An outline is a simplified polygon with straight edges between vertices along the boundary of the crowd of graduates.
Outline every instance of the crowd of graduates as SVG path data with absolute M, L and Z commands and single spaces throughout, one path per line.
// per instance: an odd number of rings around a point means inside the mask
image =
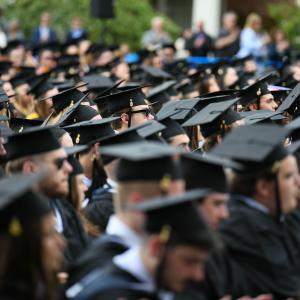
M 267 61 L 256 53 L 243 51 L 221 57 L 179 57 L 175 46 L 170 40 L 146 46 L 136 53 L 131 53 L 126 45 L 106 45 L 92 43 L 86 35 L 73 38 L 61 44 L 56 41 L 40 40 L 37 36 L 50 34 L 37 28 L 35 43 L 29 44 L 19 39 L 8 42 L 0 54 L 0 300 L 27 300 L 169 299 L 300 299 L 300 174 L 300 123 L 299 112 L 300 90 L 300 55 L 286 51 Z M 147 32 L 143 41 L 149 41 L 155 34 Z M 156 18 L 152 24 L 161 28 L 161 19 Z M 249 42 L 251 34 L 246 32 L 241 38 Z M 196 37 L 193 45 L 200 44 L 203 35 Z M 235 18 L 235 14 L 227 13 L 225 19 Z

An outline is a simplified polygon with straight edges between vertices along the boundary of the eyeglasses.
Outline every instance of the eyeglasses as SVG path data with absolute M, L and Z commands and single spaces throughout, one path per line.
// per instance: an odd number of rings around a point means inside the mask
M 64 163 L 65 162 L 67 161 L 67 157 L 61 157 L 63 158 L 58 158 L 52 162 L 54 163 L 54 164 L 57 168 L 59 170 L 63 167 Z
M 129 112 L 132 114 L 137 113 L 144 113 L 146 117 L 147 117 L 152 114 L 152 112 L 150 108 L 147 108 L 143 109 Z

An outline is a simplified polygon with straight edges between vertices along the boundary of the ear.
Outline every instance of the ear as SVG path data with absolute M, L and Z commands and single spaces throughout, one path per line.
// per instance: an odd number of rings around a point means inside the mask
M 31 161 L 25 161 L 22 168 L 22 173 L 27 174 L 35 173 L 37 171 L 37 167 L 35 163 Z
M 136 204 L 141 202 L 143 199 L 142 195 L 140 194 L 142 193 L 136 192 L 135 192 L 131 194 L 128 199 L 128 203 L 132 204 Z
M 269 181 L 261 179 L 257 181 L 255 190 L 256 194 L 262 197 L 266 198 L 271 196 L 271 192 L 273 189 L 274 188 L 273 183 L 272 181 Z
M 123 124 L 124 123 L 127 125 L 129 121 L 129 117 L 128 114 L 124 113 L 122 113 L 120 117 Z
M 250 103 L 249 105 L 249 109 L 252 111 L 257 110 L 257 104 L 255 103 Z
M 161 241 L 160 237 L 157 235 L 153 235 L 155 236 L 150 237 L 149 242 L 149 254 L 153 257 L 160 257 L 161 255 L 161 253 L 165 245 L 165 243 Z

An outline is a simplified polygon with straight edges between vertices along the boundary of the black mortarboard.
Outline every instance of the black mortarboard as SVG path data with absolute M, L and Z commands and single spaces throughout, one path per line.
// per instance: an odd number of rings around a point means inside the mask
M 174 178 L 178 178 L 179 172 L 178 167 L 175 163 L 172 157 L 180 152 L 179 150 L 170 146 L 156 142 L 144 141 L 135 142 L 101 147 L 101 151 L 102 155 L 107 155 L 111 157 L 120 158 L 117 171 L 117 178 L 119 181 L 148 180 L 160 180 L 167 177 L 169 179 Z
M 14 117 L 9 120 L 9 122 L 10 128 L 16 132 L 21 132 L 25 129 L 37 126 L 41 126 L 41 125 L 43 122 L 43 120 L 33 119 L 27 119 Z
M 267 110 L 254 110 L 256 111 L 252 111 L 240 112 L 241 117 L 244 118 L 246 125 L 254 124 L 259 123 L 270 123 L 284 120 L 286 118 L 279 112 L 275 112 Z
M 146 213 L 146 218 L 145 231 L 150 234 L 160 234 L 166 243 L 182 244 L 186 244 L 209 249 L 213 247 L 214 241 L 211 233 L 206 223 L 194 205 L 193 202 L 208 196 L 209 191 L 208 189 L 196 189 L 177 195 L 166 196 L 149 199 L 133 206 L 128 207 L 128 209 Z
M 106 118 L 98 120 L 91 120 L 78 123 L 63 127 L 70 133 L 74 144 L 79 145 L 84 145 L 92 142 L 96 140 L 101 140 L 101 139 L 109 136 L 114 135 L 114 131 L 111 126 L 111 122 L 112 122 L 118 119 L 118 117 L 112 118 Z
M 24 72 L 20 72 L 8 81 L 12 84 L 13 88 L 15 88 L 23 84 L 27 83 L 27 81 L 33 77 L 34 77 L 34 75 L 29 73 Z
M 3 74 L 7 73 L 12 67 L 12 62 L 10 61 L 0 61 L 0 73 Z
M 48 80 L 48 76 L 39 76 L 31 86 L 31 89 L 27 92 L 34 95 L 36 99 L 42 96 L 48 91 L 54 88 L 54 84 L 53 86 Z
M 0 87 L 0 102 L 8 102 L 9 100 L 9 98 L 6 93 L 2 87 Z
M 147 138 L 159 133 L 167 127 L 163 124 L 155 120 L 150 120 L 145 123 L 145 126 L 143 126 L 139 129 L 137 129 L 138 134 L 144 138 Z
M 146 98 L 144 94 L 141 89 L 143 87 L 138 87 L 108 95 L 106 95 L 102 97 L 97 97 L 97 104 L 103 101 L 105 101 L 107 105 L 107 111 L 109 114 L 113 114 L 121 111 L 125 109 L 131 109 L 131 107 L 141 105 L 147 105 Z
M 281 160 L 289 154 L 283 144 L 284 140 L 290 131 L 289 129 L 275 125 L 260 124 L 253 125 L 242 126 L 233 130 L 223 139 L 222 143 L 217 145 L 210 153 L 213 155 L 229 158 L 241 163 L 245 168 L 245 172 L 258 172 L 265 168 L 270 167 L 276 162 Z
M 51 209 L 48 203 L 48 198 L 41 194 L 33 191 L 32 190 L 33 185 L 39 182 L 43 178 L 41 174 L 29 175 L 18 175 L 20 174 L 5 178 L 0 181 L 0 233 L 4 234 L 8 234 L 13 237 L 18 237 L 22 235 L 23 231 L 23 226 L 26 226 L 27 221 L 33 221 L 51 213 Z
M 162 132 L 162 137 L 167 141 L 173 137 L 182 134 L 186 134 L 186 132 L 177 121 L 174 120 L 170 117 L 166 117 L 168 118 L 159 119 L 159 123 L 160 122 L 166 126 L 166 127 Z
M 242 118 L 237 112 L 230 108 L 240 99 L 236 98 L 236 99 L 224 101 L 222 102 L 212 103 L 208 105 L 203 109 L 198 112 L 181 126 L 186 127 L 200 125 L 200 129 L 203 136 L 206 137 L 210 136 L 216 133 L 224 134 L 227 127 L 236 121 Z
M 186 95 L 195 91 L 195 86 L 192 82 L 191 80 L 185 80 L 183 81 L 176 86 L 177 91 L 183 93 L 181 94 Z
M 88 75 L 83 77 L 83 81 L 89 84 L 88 85 L 89 90 L 97 92 L 100 92 L 105 91 L 105 90 L 114 86 L 114 83 L 110 78 L 98 75 Z
M 45 153 L 50 151 L 59 149 L 61 147 L 59 143 L 55 138 L 50 127 L 38 128 L 33 128 L 27 129 L 20 133 L 14 134 L 8 137 L 8 141 L 5 146 L 7 153 L 7 159 L 10 160 L 16 159 L 32 155 Z
M 282 113 L 286 111 L 288 111 L 293 115 L 298 109 L 299 100 L 300 92 L 300 83 L 298 83 L 289 94 L 287 97 L 277 109 L 277 111 Z
M 213 157 L 209 155 L 201 156 L 197 154 L 191 153 L 186 153 L 181 156 L 182 167 L 187 189 L 204 188 L 208 188 L 216 192 L 225 193 L 229 193 L 228 185 L 225 172 L 223 167 L 233 167 L 236 169 L 242 168 L 237 163 L 227 160 L 221 159 L 217 157 Z
M 272 94 L 271 93 L 268 89 L 267 83 L 274 75 L 275 74 L 271 73 L 258 79 L 255 83 L 240 90 L 238 92 L 239 97 L 241 97 L 240 102 L 241 105 L 245 107 L 246 106 L 251 103 L 259 100 L 261 96 L 268 94 Z
M 160 69 L 152 67 L 146 66 L 141 66 L 141 68 L 145 75 L 144 76 L 144 82 L 145 82 L 154 86 L 162 83 L 167 80 L 169 80 L 173 77 L 170 74 Z
M 292 121 L 285 126 L 287 128 L 290 130 L 291 130 L 291 136 L 293 141 L 297 141 L 300 140 L 300 117 L 298 117 Z
M 151 89 L 150 90 L 148 96 L 147 94 L 147 99 L 151 104 L 155 104 L 157 103 L 162 104 L 167 102 L 170 101 L 170 95 L 167 93 L 166 88 L 167 90 L 165 83 L 158 85 Z

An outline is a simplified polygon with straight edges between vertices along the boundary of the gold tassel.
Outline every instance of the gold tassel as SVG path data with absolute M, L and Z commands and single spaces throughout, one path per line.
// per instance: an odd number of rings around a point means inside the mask
M 161 230 L 159 237 L 160 241 L 166 243 L 170 239 L 171 231 L 172 230 L 170 226 L 171 225 L 164 225 Z
M 10 222 L 8 229 L 10 235 L 14 237 L 17 237 L 21 235 L 22 233 L 22 227 L 20 222 L 18 218 L 15 217 L 14 216 Z

